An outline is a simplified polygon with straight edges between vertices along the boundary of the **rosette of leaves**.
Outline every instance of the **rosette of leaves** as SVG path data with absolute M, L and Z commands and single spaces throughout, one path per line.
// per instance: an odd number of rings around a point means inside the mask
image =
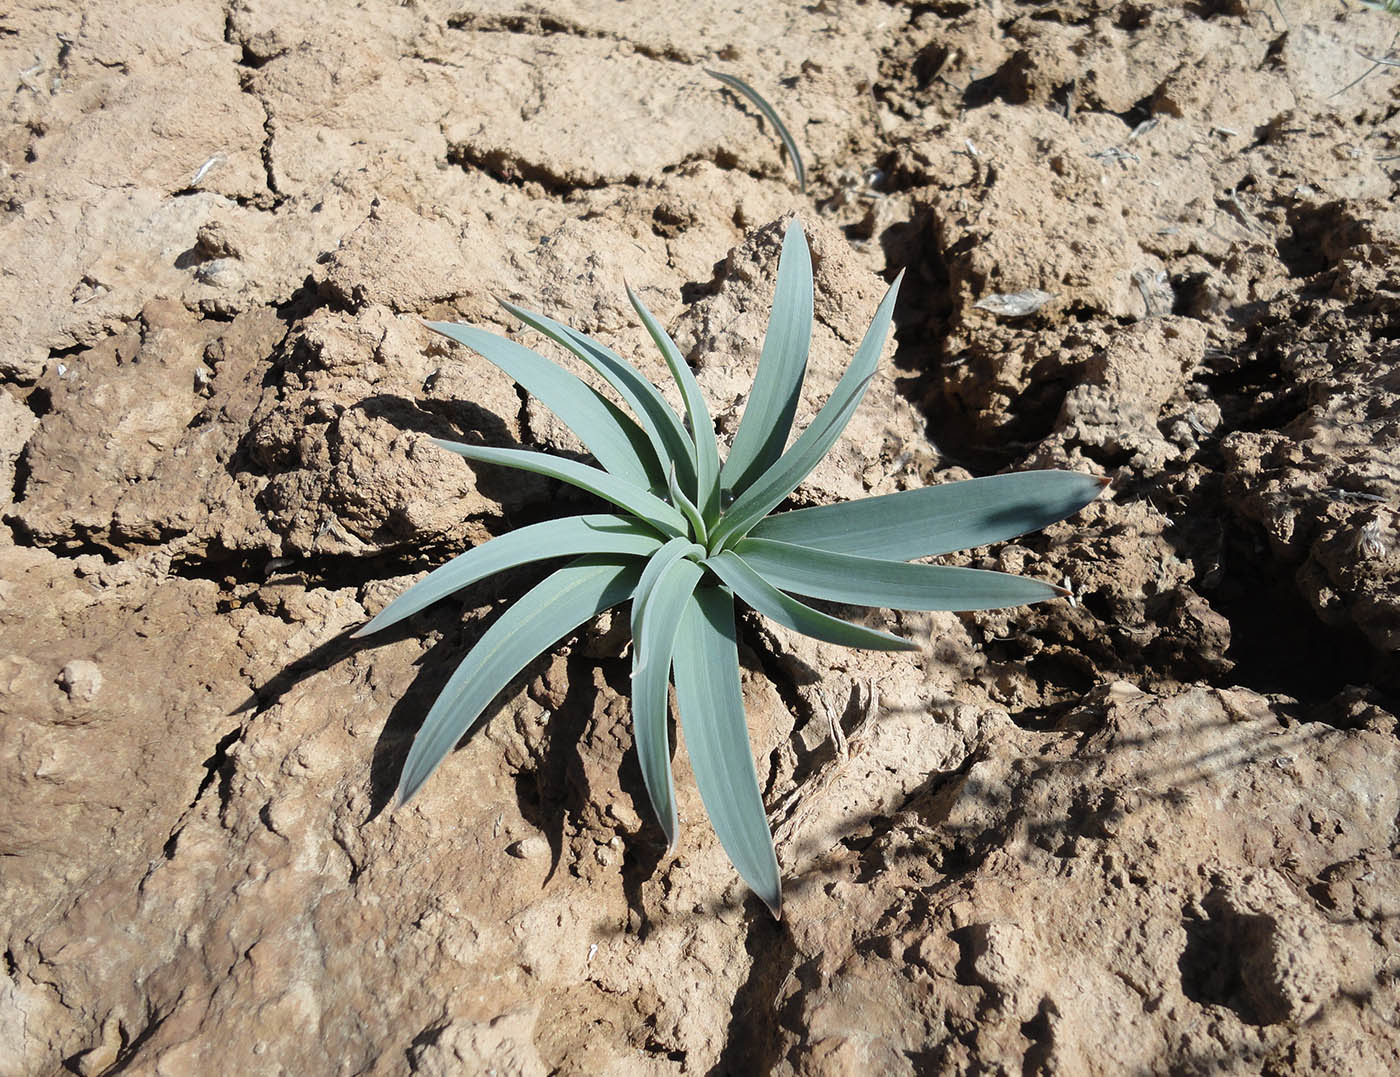
M 427 323 L 430 328 L 478 352 L 555 412 L 585 444 L 597 466 L 535 451 L 433 441 L 475 463 L 517 468 L 580 487 L 615 508 L 525 526 L 473 548 L 428 574 L 356 633 L 374 633 L 489 575 L 532 561 L 570 559 L 495 619 L 446 683 L 411 745 L 398 788 L 400 804 L 414 795 L 497 695 L 539 654 L 598 614 L 630 601 L 633 730 L 644 785 L 669 845 L 678 829 L 668 725 L 668 683 L 674 683 L 680 725 L 703 806 L 727 855 L 750 888 L 779 915 L 780 875 L 750 746 L 740 687 L 735 605 L 739 601 L 792 630 L 838 645 L 891 650 L 917 649 L 911 640 L 824 613 L 801 600 L 924 611 L 1002 608 L 1062 596 L 1064 590 L 1037 580 L 991 571 L 923 564 L 914 560 L 1007 539 L 1068 517 L 1102 491 L 1103 480 L 1073 472 L 1039 471 L 985 477 L 832 505 L 775 512 L 837 441 L 875 374 L 892 317 L 899 279 L 889 288 L 848 369 L 806 430 L 788 444 L 807 361 L 813 315 L 811 259 L 801 228 L 794 221 L 785 235 L 771 315 L 750 398 L 723 461 L 708 407 L 692 371 L 669 336 L 630 287 L 629 298 L 672 373 L 684 405 L 684 420 L 638 370 L 611 349 L 548 317 L 504 303 L 513 316 L 562 346 L 611 387 L 617 401 L 519 343 L 463 324 Z

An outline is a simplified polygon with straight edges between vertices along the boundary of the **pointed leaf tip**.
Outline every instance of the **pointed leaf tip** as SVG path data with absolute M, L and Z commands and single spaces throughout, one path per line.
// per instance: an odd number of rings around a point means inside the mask
M 719 586 L 707 585 L 695 590 L 680 621 L 676 652 L 687 660 L 673 662 L 672 672 L 681 725 L 696 784 L 719 841 L 745 883 L 773 910 L 780 902 L 781 878 L 752 755 L 743 703 L 732 594 Z

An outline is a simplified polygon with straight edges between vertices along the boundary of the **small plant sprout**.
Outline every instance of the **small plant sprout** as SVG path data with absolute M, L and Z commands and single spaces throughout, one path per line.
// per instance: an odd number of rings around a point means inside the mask
M 360 629 L 358 637 L 379 631 L 494 573 L 529 562 L 570 558 L 493 622 L 444 686 L 411 745 L 398 788 L 400 804 L 414 796 L 494 698 L 538 655 L 596 615 L 630 600 L 633 738 L 646 789 L 669 846 L 679 831 L 667 722 L 669 682 L 674 684 L 680 722 L 699 794 L 719 840 L 740 875 L 777 917 L 780 911 L 780 875 L 752 754 L 740 686 L 736 602 L 818 640 L 856 648 L 914 650 L 915 642 L 821 612 L 801 599 L 912 610 L 983 610 L 1063 597 L 1067 592 L 1048 583 L 998 572 L 916 563 L 919 559 L 1004 540 L 1064 519 L 1096 497 L 1107 483 L 1096 477 L 1065 471 L 1035 471 L 973 479 L 839 504 L 775 512 L 834 445 L 873 379 L 891 322 L 899 281 L 889 288 L 848 369 L 808 427 L 788 444 L 807 361 L 813 316 L 812 262 L 803 232 L 795 221 L 785 235 L 770 319 L 750 397 L 726 458 L 722 460 L 710 412 L 693 373 L 668 334 L 629 287 L 628 296 L 680 389 L 684 421 L 640 372 L 613 350 L 547 317 L 504 303 L 515 317 L 559 344 L 600 377 L 628 410 L 532 350 L 486 331 L 460 324 L 428 323 L 430 328 L 478 352 L 553 410 L 581 439 L 598 466 L 522 449 L 433 441 L 474 463 L 518 468 L 574 485 L 609 503 L 613 509 L 528 525 L 467 551 L 426 576 Z

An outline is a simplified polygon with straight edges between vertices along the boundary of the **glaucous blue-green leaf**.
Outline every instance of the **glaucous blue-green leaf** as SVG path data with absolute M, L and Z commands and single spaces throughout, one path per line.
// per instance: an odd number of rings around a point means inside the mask
M 451 323 L 423 322 L 428 328 L 473 350 L 511 377 L 515 382 L 553 411 L 579 438 L 604 469 L 639 486 L 660 490 L 664 482 L 664 472 L 644 431 L 632 419 L 586 383 L 523 345 L 477 328 Z
M 752 528 L 750 535 L 840 553 L 899 560 L 932 556 L 999 542 L 1043 528 L 1076 513 L 1104 490 L 1108 480 L 1076 472 L 1041 470 L 977 478 L 832 505 L 795 510 L 767 517 Z
M 588 514 L 534 524 L 504 534 L 449 560 L 407 590 L 352 635 L 358 639 L 393 625 L 457 591 L 494 574 L 516 566 L 557 557 L 574 557 L 597 552 L 646 557 L 660 550 L 663 541 L 654 529 L 631 517 L 613 514 Z
M 685 537 L 675 537 L 660 545 L 648 559 L 635 591 L 631 620 L 631 628 L 634 639 L 639 637 L 644 626 L 646 600 L 656 581 L 677 561 L 687 557 L 697 561 L 705 556 L 705 548 Z
M 812 423 L 786 452 L 734 501 L 711 536 L 710 549 L 731 545 L 788 496 L 830 450 L 858 406 L 876 370 L 891 320 L 902 275 L 902 271 L 888 290 L 849 367 Z
M 713 524 L 718 515 L 720 504 L 720 461 L 712 417 L 706 401 L 694 374 L 669 335 L 647 308 L 641 299 L 629 286 L 627 290 L 628 297 L 667 364 L 681 392 L 687 413 L 696 454 L 696 480 L 695 501 L 707 525 Z
M 744 559 L 732 551 L 723 551 L 706 559 L 705 564 L 739 597 L 760 613 L 793 630 L 820 640 L 846 647 L 883 650 L 917 650 L 917 644 L 886 632 L 847 622 L 820 612 L 781 592 L 749 566 Z
M 810 345 L 813 314 L 813 287 L 810 252 L 800 225 L 794 218 L 787 229 L 780 258 L 775 295 L 765 339 L 750 396 L 721 474 L 721 485 L 736 498 L 781 457 L 788 440 L 803 384 Z
M 680 618 L 704 570 L 687 556 L 703 555 L 703 547 L 675 538 L 652 557 L 637 586 L 633 601 L 632 703 L 634 738 L 645 786 L 670 848 L 674 847 L 678 823 L 674 794 L 667 720 L 667 690 Z
M 433 443 L 466 459 L 516 468 L 555 479 L 588 491 L 622 508 L 667 535 L 687 534 L 688 522 L 680 511 L 640 487 L 601 470 L 578 462 L 527 450 L 474 446 L 433 438 Z
M 707 526 L 699 509 L 680 487 L 674 466 L 668 477 L 668 491 L 671 504 L 682 512 L 690 524 L 692 535 L 700 542 L 705 542 L 707 535 Z
M 528 663 L 563 636 L 600 613 L 628 599 L 638 582 L 641 570 L 638 560 L 590 555 L 556 571 L 501 614 L 467 654 L 434 703 L 411 746 L 397 790 L 400 805 L 412 797 L 491 702 Z
M 794 138 L 773 107 L 755 90 L 744 81 L 732 75 L 709 69 L 703 69 L 709 75 L 740 93 L 756 106 L 773 127 L 783 143 L 801 191 L 805 191 L 805 167 Z
M 693 593 L 680 620 L 672 672 L 683 734 L 702 804 L 723 847 L 742 878 L 778 918 L 781 910 L 780 874 L 755 769 L 742 698 L 732 597 L 721 587 L 702 585 Z
M 781 590 L 829 601 L 894 609 L 960 611 L 996 609 L 1066 596 L 1066 590 L 1041 581 L 1001 572 L 860 557 L 781 543 L 749 536 L 735 547 L 735 552 L 768 583 Z
M 651 442 L 664 468 L 674 462 L 686 485 L 693 488 L 695 480 L 695 448 L 680 419 L 656 387 L 630 363 L 615 352 L 582 333 L 551 318 L 503 301 L 502 306 L 523 322 L 563 346 L 605 379 L 630 407 Z

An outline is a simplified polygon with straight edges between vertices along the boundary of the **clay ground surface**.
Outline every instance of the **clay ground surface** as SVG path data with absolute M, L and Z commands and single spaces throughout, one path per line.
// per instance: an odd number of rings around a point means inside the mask
M 1368 61 L 1395 46 L 1400 19 L 1339 0 L 693 3 L 432 0 L 19 3 L 0 15 L 0 378 L 0 1074 L 925 1074 L 1380 1073 L 1400 1070 L 1400 515 L 1400 70 Z M 977 615 L 845 611 L 921 641 L 910 655 L 844 652 L 743 615 L 743 691 L 788 899 L 779 924 L 740 885 L 706 822 L 681 745 L 675 756 L 683 834 L 671 853 L 651 817 L 631 745 L 626 616 L 602 619 L 533 663 L 408 808 L 390 805 L 398 768 L 427 705 L 487 623 L 546 570 L 508 572 L 365 642 L 347 634 L 435 564 L 494 535 L 590 504 L 565 488 L 449 457 L 428 436 L 576 453 L 571 434 L 485 361 L 426 332 L 416 318 L 469 321 L 559 354 L 511 322 L 496 297 L 552 313 L 666 376 L 623 294 L 627 279 L 673 333 L 731 434 L 757 364 L 784 226 L 797 214 L 811 239 L 818 301 L 803 423 L 838 379 L 889 280 L 906 270 L 892 343 L 857 419 L 791 504 L 816 504 L 1012 469 L 1067 467 L 1113 478 L 1110 494 L 1046 532 L 945 559 L 1065 582 L 1075 599 Z M 804 149 L 810 184 L 799 193 L 772 127 L 701 68 L 738 74 L 771 99 Z M 1049 301 L 1016 317 L 983 300 L 1034 289 Z

